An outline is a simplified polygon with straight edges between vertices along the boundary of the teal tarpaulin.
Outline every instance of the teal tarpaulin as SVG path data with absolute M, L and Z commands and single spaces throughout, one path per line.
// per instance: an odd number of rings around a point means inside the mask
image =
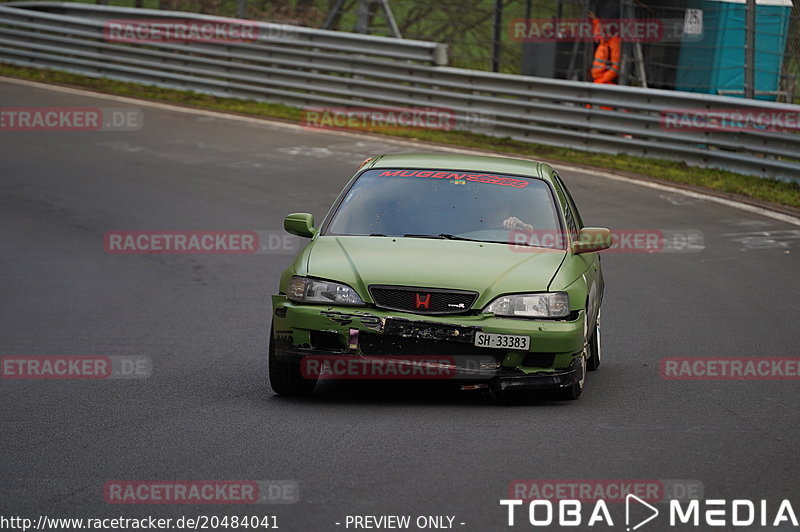
M 746 1 L 689 0 L 687 8 L 702 10 L 702 38 L 684 38 L 681 46 L 675 86 L 677 90 L 737 96 L 743 96 L 745 79 Z M 778 90 L 792 6 L 791 0 L 757 0 L 756 12 L 755 53 L 755 79 L 756 99 L 776 100 L 774 92 Z M 759 91 L 774 94 L 758 94 Z

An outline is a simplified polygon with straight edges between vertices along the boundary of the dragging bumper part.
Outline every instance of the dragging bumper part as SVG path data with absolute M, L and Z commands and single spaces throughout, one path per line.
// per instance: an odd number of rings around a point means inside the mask
M 469 388 L 489 387 L 498 392 L 526 392 L 558 389 L 576 385 L 583 377 L 583 367 L 580 363 L 581 356 L 575 356 L 571 364 L 565 368 L 526 372 L 518 368 L 502 366 L 494 360 L 472 358 L 465 360 L 452 357 L 366 356 L 351 352 L 318 352 L 312 349 L 294 348 L 278 348 L 276 354 L 283 361 L 300 365 L 302 374 L 313 378 L 357 380 L 364 379 L 439 379 L 462 383 Z M 328 373 L 320 373 L 323 366 L 328 366 Z
M 583 377 L 583 369 L 580 356 L 575 356 L 569 367 L 545 372 L 527 373 L 511 368 L 503 368 L 492 381 L 491 385 L 500 393 L 509 391 L 530 392 L 548 390 L 570 387 L 580 382 Z

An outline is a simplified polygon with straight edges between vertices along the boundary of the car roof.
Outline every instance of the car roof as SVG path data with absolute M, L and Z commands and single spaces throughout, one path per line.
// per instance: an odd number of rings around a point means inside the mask
M 410 154 L 386 154 L 377 156 L 364 167 L 367 168 L 413 168 L 489 172 L 503 174 L 510 174 L 537 177 L 550 181 L 552 168 L 548 164 L 536 161 L 504 157 L 449 154 L 414 153 Z

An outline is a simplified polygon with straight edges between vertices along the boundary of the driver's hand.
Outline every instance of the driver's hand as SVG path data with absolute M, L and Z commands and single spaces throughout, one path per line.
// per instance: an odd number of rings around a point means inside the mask
M 517 217 L 512 216 L 502 221 L 503 228 L 509 230 L 513 230 L 528 231 L 533 230 L 533 226 L 525 223 Z

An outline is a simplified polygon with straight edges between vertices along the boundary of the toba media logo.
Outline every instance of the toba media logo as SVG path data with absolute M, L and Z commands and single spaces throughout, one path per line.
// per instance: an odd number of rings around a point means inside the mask
M 499 504 L 506 508 L 507 526 L 511 527 L 528 524 L 532 527 L 590 527 L 621 528 L 622 522 L 627 532 L 638 530 L 661 517 L 669 527 L 704 527 L 780 527 L 787 525 L 799 527 L 796 514 L 789 500 L 785 499 L 776 505 L 764 500 L 755 501 L 746 499 L 727 500 L 723 499 L 685 500 L 671 499 L 665 513 L 636 495 L 630 493 L 625 496 L 624 519 L 620 515 L 613 519 L 607 503 L 604 499 L 587 502 L 576 499 L 562 499 L 554 501 L 545 499 L 526 501 L 522 499 L 500 499 Z

